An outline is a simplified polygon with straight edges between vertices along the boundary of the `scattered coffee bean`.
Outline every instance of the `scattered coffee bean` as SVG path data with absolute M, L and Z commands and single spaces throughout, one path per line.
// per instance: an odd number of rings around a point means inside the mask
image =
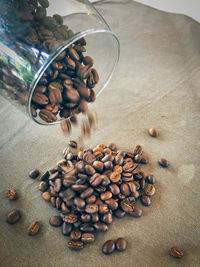
M 155 137 L 159 136 L 158 135 L 158 130 L 157 132 L 156 128 L 149 128 L 148 132 L 150 136 Z
M 77 142 L 73 140 L 70 140 L 68 144 L 71 148 L 77 148 Z
M 169 162 L 164 158 L 160 158 L 162 159 L 159 159 L 158 164 L 159 162 L 159 165 L 165 168 L 169 166 Z
M 62 220 L 60 216 L 52 216 L 49 221 L 49 224 L 54 227 L 58 227 L 62 225 Z
M 115 242 L 112 240 L 108 240 L 103 244 L 102 248 L 102 252 L 107 255 L 108 255 L 114 252 L 115 248 Z
M 33 179 L 36 179 L 39 175 L 40 174 L 39 170 L 35 169 L 29 172 L 29 177 Z
M 173 247 L 169 250 L 169 254 L 172 256 L 177 259 L 181 259 L 183 256 L 183 252 L 180 248 L 173 246 L 175 247 Z
M 16 200 L 18 196 L 17 193 L 17 191 L 16 190 L 12 188 L 13 189 L 9 189 L 5 194 L 6 198 L 10 200 Z
M 40 228 L 40 225 L 38 221 L 34 221 L 33 224 L 32 222 L 28 229 L 28 235 L 33 236 L 37 234 Z
M 42 194 L 42 198 L 46 201 L 49 202 L 51 197 L 50 193 L 49 192 L 45 192 Z
M 79 241 L 76 241 L 72 240 L 68 242 L 68 245 L 67 245 L 69 249 L 74 250 L 79 250 L 83 249 L 83 242 Z
M 153 196 L 155 193 L 155 187 L 151 184 L 147 184 L 147 185 L 144 190 L 145 190 L 145 194 L 148 196 Z
M 12 211 L 8 213 L 7 218 L 6 220 L 8 224 L 13 224 L 17 223 L 20 219 L 21 218 L 21 214 L 19 210 L 14 209 L 13 211 L 12 209 Z
M 116 247 L 117 250 L 122 252 L 122 251 L 126 250 L 127 244 L 126 240 L 123 238 L 118 238 L 116 241 L 116 245 L 115 243 Z
M 141 201 L 144 206 L 150 206 L 151 202 L 150 198 L 147 196 L 143 195 L 142 197 L 141 195 Z
M 76 241 L 80 239 L 81 237 L 81 231 L 77 230 L 73 230 L 70 234 L 70 238 L 73 240 L 77 240 Z

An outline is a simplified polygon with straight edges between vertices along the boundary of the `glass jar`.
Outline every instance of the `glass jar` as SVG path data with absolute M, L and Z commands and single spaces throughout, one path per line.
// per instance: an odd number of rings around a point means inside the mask
M 118 61 L 119 55 L 119 42 L 117 38 L 103 18 L 88 0 L 1 0 L 0 19 L 0 94 L 24 111 L 36 122 L 44 125 L 57 123 L 68 116 L 59 115 L 65 108 L 63 104 L 66 99 L 61 101 L 56 102 L 49 98 L 50 90 L 49 83 L 56 82 L 61 82 L 63 85 L 63 77 L 68 78 L 77 83 L 83 82 L 84 86 L 90 89 L 89 94 L 93 94 L 93 102 L 95 98 L 94 93 L 98 95 L 105 87 L 109 81 Z M 54 120 L 49 119 L 45 120 L 37 113 L 48 106 L 48 111 L 58 104 L 59 108 L 59 113 Z M 39 98 L 41 93 L 47 96 L 45 99 L 39 99 L 39 103 L 33 101 L 36 90 Z M 77 109 L 79 102 L 76 105 L 69 103 L 65 105 L 70 107 L 70 113 L 74 108 L 78 114 Z M 70 54 L 75 49 L 77 53 L 71 57 L 75 63 L 70 65 Z M 61 85 L 61 94 L 65 94 L 67 89 Z M 86 70 L 86 74 L 80 74 L 78 68 Z M 72 85 L 73 89 L 77 90 L 76 86 Z M 99 76 L 99 82 L 97 83 L 98 77 L 95 76 Z

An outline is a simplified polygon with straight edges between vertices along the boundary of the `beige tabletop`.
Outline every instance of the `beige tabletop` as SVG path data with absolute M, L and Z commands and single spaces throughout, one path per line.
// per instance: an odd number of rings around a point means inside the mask
M 50 226 L 48 222 L 50 216 L 57 214 L 56 210 L 43 201 L 37 188 L 39 182 L 29 179 L 27 173 L 32 169 L 36 167 L 42 172 L 54 166 L 57 161 L 62 158 L 62 150 L 70 139 L 63 136 L 59 126 L 51 127 L 42 127 L 32 122 L 12 105 L 0 97 L 0 177 L 1 181 L 0 198 L 0 267 L 37 267 L 41 266 L 46 267 L 82 266 L 86 267 L 115 266 L 190 266 L 195 267 L 200 265 L 200 131 L 200 25 L 192 19 L 185 16 L 165 13 L 135 2 L 127 1 L 114 3 L 109 1 L 96 5 L 114 31 L 119 36 L 121 47 L 121 54 L 119 64 L 110 83 L 98 98 L 92 107 L 98 113 L 99 121 L 98 129 L 86 143 L 89 147 L 102 143 L 115 142 L 119 148 L 132 150 L 137 143 L 143 146 L 145 154 L 149 159 L 149 163 L 145 168 L 150 173 L 154 173 L 156 180 L 156 193 L 151 206 L 144 209 L 144 215 L 139 219 L 126 217 L 120 220 L 115 219 L 107 233 L 98 235 L 95 244 L 86 246 L 81 252 L 73 252 L 66 248 L 67 238 L 61 235 L 60 230 Z M 114 253 L 107 257 L 101 253 L 101 246 L 108 239 L 115 239 L 120 236 L 124 237 L 128 243 L 127 250 L 123 253 Z M 6 213 L 13 208 L 19 208 L 22 212 L 22 218 L 15 226 L 8 225 L 5 221 Z M 29 225 L 33 220 L 39 220 L 42 226 L 39 234 L 32 238 L 28 236 L 26 232 Z M 4 192 L 9 186 L 18 189 L 19 197 L 18 201 L 9 202 L 4 196 Z M 168 254 L 168 249 L 175 245 L 184 249 L 184 257 L 180 260 L 173 259 Z M 158 166 L 157 160 L 162 157 L 168 158 L 170 166 L 167 170 Z M 151 138 L 146 131 L 152 126 L 157 128 L 160 134 L 158 138 Z M 80 129 L 75 129 L 72 134 L 73 138 L 78 135 Z

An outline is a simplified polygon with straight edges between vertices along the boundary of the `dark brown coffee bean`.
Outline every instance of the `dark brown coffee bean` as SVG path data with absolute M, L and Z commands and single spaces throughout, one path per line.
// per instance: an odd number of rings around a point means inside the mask
M 78 219 L 77 215 L 72 213 L 69 213 L 63 216 L 63 221 L 69 223 L 73 224 L 74 223 L 78 220 Z
M 118 165 L 122 165 L 123 163 L 124 158 L 119 154 L 115 157 L 115 163 Z
M 132 193 L 136 191 L 136 186 L 133 182 L 129 182 L 127 183 L 128 185 L 131 193 Z
M 96 159 L 95 155 L 91 153 L 87 152 L 88 153 L 84 153 L 83 158 L 83 160 L 87 162 L 89 164 L 93 164 L 93 163 Z
M 68 236 L 69 236 L 73 228 L 73 225 L 68 223 L 64 222 L 62 226 L 62 234 Z
M 110 184 L 110 180 L 107 175 L 101 175 L 102 179 L 101 185 L 106 187 Z
M 141 196 L 140 195 L 138 191 L 136 191 L 132 193 L 132 196 L 136 199 L 137 199 Z
M 87 185 L 83 184 L 75 184 L 71 186 L 71 189 L 75 191 L 82 191 L 86 189 L 87 187 Z
M 109 188 L 112 194 L 114 195 L 118 195 L 120 192 L 119 186 L 116 184 L 112 184 L 108 186 L 110 187 Z
M 121 173 L 122 179 L 122 181 L 125 182 L 129 182 L 133 181 L 134 177 L 133 179 L 133 174 L 128 172 L 126 173 L 127 172 L 123 172 Z
M 33 96 L 32 97 L 32 101 L 37 104 L 40 105 L 47 105 L 49 101 L 47 97 L 45 97 L 47 96 L 43 94 L 38 92 L 34 92 Z
M 75 61 L 68 57 L 65 57 L 65 61 L 67 65 L 68 68 L 72 70 L 75 70 L 76 66 L 76 65 Z
M 142 147 L 139 145 L 138 144 L 135 148 L 133 153 L 135 154 L 133 155 L 142 154 L 143 152 Z
M 145 188 L 145 194 L 148 196 L 153 196 L 155 193 L 155 187 L 151 184 L 147 184 Z
M 155 178 L 153 174 L 151 174 L 147 176 L 147 182 L 151 184 L 154 184 L 155 182 Z
M 107 255 L 108 255 L 114 252 L 115 248 L 115 242 L 112 240 L 108 240 L 103 244 L 102 248 L 102 252 Z
M 29 177 L 33 179 L 37 178 L 38 177 L 40 173 L 39 170 L 35 169 L 29 172 Z
M 85 223 L 92 221 L 91 220 L 91 215 L 89 214 L 81 214 L 81 221 Z
M 45 192 L 48 188 L 48 183 L 46 181 L 42 181 L 39 185 L 39 187 L 38 187 L 40 191 Z
M 110 212 L 108 212 L 103 215 L 103 219 L 102 219 L 104 223 L 109 224 L 111 224 L 113 219 L 112 217 L 112 213 Z
M 86 203 L 85 202 L 82 198 L 76 197 L 78 198 L 74 198 L 74 203 L 78 208 L 83 209 L 84 208 Z
M 148 132 L 150 136 L 155 137 L 159 136 L 158 135 L 158 130 L 157 132 L 156 128 L 149 128 Z
M 96 171 L 95 170 L 91 165 L 86 164 L 85 166 L 85 170 L 86 174 L 91 175 L 95 174 Z
M 126 240 L 123 238 L 119 238 L 116 240 L 116 244 L 114 245 L 116 245 L 116 249 L 121 252 L 125 250 L 126 250 L 127 244 Z
M 90 204 L 95 203 L 96 199 L 96 196 L 94 195 L 89 196 L 91 197 L 86 198 L 86 203 Z
M 79 56 L 77 52 L 74 48 L 70 47 L 68 49 L 67 47 L 67 52 L 68 54 L 71 58 L 72 59 L 76 61 L 80 60 L 79 59 Z
M 71 188 L 69 188 L 67 189 L 66 190 L 59 193 L 59 196 L 66 199 L 67 200 L 71 200 L 73 197 L 74 199 L 75 193 Z
M 77 142 L 73 140 L 70 140 L 68 144 L 71 148 L 77 148 Z
M 32 222 L 28 229 L 28 235 L 33 236 L 37 234 L 40 228 L 40 223 L 38 221 L 34 221 L 33 224 Z
M 147 196 L 146 197 L 145 195 L 141 196 L 140 200 L 141 198 L 141 203 L 145 206 L 150 206 L 151 202 L 150 198 Z
M 83 233 L 81 237 L 81 240 L 82 242 L 87 244 L 88 243 L 93 243 L 95 240 L 95 238 L 94 234 L 90 233 Z
M 129 213 L 133 211 L 134 209 L 134 201 L 130 201 L 126 199 L 125 199 L 121 201 L 120 205 L 123 210 L 127 213 Z
M 40 109 L 39 115 L 41 119 L 48 123 L 55 122 L 57 119 L 57 117 L 50 111 L 46 109 L 42 109 L 41 111 Z
M 121 177 L 120 173 L 116 172 L 112 172 L 110 176 L 110 180 L 114 183 L 120 182 L 118 181 L 122 178 Z
M 60 227 L 62 224 L 62 220 L 60 216 L 52 216 L 49 221 L 49 224 L 54 227 Z
M 54 191 L 56 192 L 60 192 L 62 184 L 62 182 L 60 178 L 58 178 L 55 180 Z
M 134 206 L 134 210 L 131 212 L 130 213 L 131 216 L 136 217 L 141 217 L 143 212 L 143 210 L 141 208 Z
M 36 85 L 35 92 L 38 92 L 43 94 L 47 91 L 47 87 L 43 85 L 38 85 L 37 87 Z
M 106 192 L 101 194 L 100 196 L 101 200 L 103 200 L 104 201 L 109 199 L 112 198 L 112 193 L 110 191 L 106 191 Z
M 70 212 L 65 203 L 63 201 L 61 204 L 61 207 L 60 207 L 63 214 L 66 214 Z
M 94 224 L 95 229 L 99 232 L 104 232 L 108 231 L 108 227 L 107 224 L 99 222 L 95 223 Z
M 49 177 L 50 176 L 49 171 L 46 171 L 40 178 L 41 181 L 47 181 Z
M 13 210 L 7 214 L 6 222 L 9 224 L 14 224 L 18 222 L 20 220 L 21 216 L 21 212 L 18 210 L 15 209 Z
M 94 204 L 87 204 L 85 208 L 85 211 L 90 214 L 98 212 L 98 205 Z
M 175 246 L 173 247 L 169 250 L 169 254 L 173 257 L 177 259 L 181 259 L 183 256 L 183 251 L 179 248 Z
M 62 95 L 62 94 L 59 88 L 58 88 L 51 90 L 50 88 L 49 91 L 49 98 L 52 105 L 54 106 L 58 104 L 62 103 L 63 100 Z M 53 114 L 53 111 L 52 112 Z
M 80 239 L 81 237 L 81 232 L 78 230 L 74 230 L 70 233 L 70 237 L 72 240 L 76 240 L 76 241 Z
M 56 197 L 52 196 L 50 199 L 50 201 L 53 207 L 55 208 L 56 206 Z
M 46 201 L 49 202 L 51 197 L 50 193 L 49 192 L 45 192 L 42 194 L 42 198 Z
M 104 164 L 105 171 L 106 170 L 112 170 L 113 168 L 113 163 L 110 161 L 106 161 Z
M 80 197 L 83 198 L 83 199 L 88 197 L 92 195 L 94 190 L 94 189 L 90 187 L 88 188 L 81 193 Z
M 12 188 L 13 189 L 9 189 L 5 194 L 5 197 L 10 200 L 16 200 L 18 196 L 17 193 L 17 191 L 16 190 Z
M 83 242 L 79 241 L 76 241 L 72 240 L 70 241 L 69 241 L 67 245 L 69 249 L 77 251 L 78 250 L 84 249 L 83 248 Z
M 114 211 L 114 213 L 115 217 L 120 218 L 124 217 L 126 213 L 125 214 L 125 210 L 124 212 L 121 208 L 118 208 L 118 209 Z
M 95 187 L 99 185 L 100 185 L 100 184 L 102 181 L 102 176 L 100 174 L 96 173 L 94 175 L 90 177 L 89 182 L 93 187 Z
M 135 181 L 133 181 L 133 183 L 136 187 L 136 190 L 139 190 L 140 189 L 140 185 L 139 182 Z
M 93 166 L 96 170 L 101 172 L 102 171 L 103 171 L 104 164 L 100 161 L 94 161 L 93 164 Z
M 62 201 L 61 198 L 57 197 L 56 200 L 56 208 L 59 209 L 61 208 Z
M 164 158 L 161 158 L 158 162 L 160 166 L 161 166 L 165 168 L 169 166 L 169 162 Z
M 66 51 L 61 52 L 56 58 L 56 61 L 60 61 L 64 59 L 66 55 Z M 56 14 L 52 16 L 54 17 L 53 18 L 58 22 L 57 20 L 60 20 L 60 23 L 58 24 L 63 24 L 61 23 L 62 21 L 62 17 L 60 15 Z
M 93 66 L 94 62 L 94 60 L 89 56 L 85 56 L 83 59 L 84 66 L 85 65 L 89 65 Z
M 129 196 L 131 192 L 130 191 L 128 184 L 122 183 L 120 186 L 120 190 L 123 195 L 128 196 Z
M 94 232 L 94 227 L 90 224 L 85 223 L 80 226 L 80 231 L 85 232 Z
M 90 65 L 87 65 L 85 66 L 81 64 L 79 64 L 77 68 L 76 74 L 78 78 L 83 79 L 87 79 L 91 72 L 91 68 L 92 69 Z
M 104 214 L 108 212 L 109 212 L 108 205 L 106 204 L 100 204 L 99 207 L 99 212 L 100 214 Z
M 105 201 L 105 202 L 111 210 L 116 210 L 118 208 L 118 204 L 117 200 L 116 200 L 112 198 L 109 199 Z

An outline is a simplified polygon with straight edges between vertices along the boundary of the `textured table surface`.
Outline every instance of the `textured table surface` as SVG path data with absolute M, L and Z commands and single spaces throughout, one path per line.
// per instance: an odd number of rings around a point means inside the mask
M 107 233 L 98 235 L 96 242 L 79 253 L 69 251 L 66 247 L 66 238 L 60 234 L 60 230 L 50 227 L 48 221 L 50 216 L 56 214 L 55 210 L 43 201 L 37 188 L 38 182 L 32 180 L 27 177 L 27 173 L 37 166 L 42 172 L 54 166 L 57 160 L 61 159 L 63 149 L 69 139 L 63 137 L 59 127 L 42 127 L 32 122 L 14 107 L 0 97 L 0 177 L 1 181 L 0 194 L 0 266 L 4 267 L 69 266 L 142 266 L 200 266 L 200 168 L 199 164 L 200 150 L 200 25 L 188 17 L 181 15 L 168 14 L 131 1 L 114 3 L 110 2 L 96 4 L 98 8 L 119 38 L 121 45 L 121 55 L 117 69 L 110 83 L 94 103 L 93 108 L 99 115 L 99 128 L 86 144 L 93 146 L 99 143 L 115 142 L 119 148 L 133 150 L 135 145 L 141 144 L 150 162 L 145 168 L 156 176 L 156 193 L 151 206 L 144 209 L 144 215 L 139 219 L 130 218 L 126 217 L 120 220 L 115 219 Z M 107 256 L 101 254 L 101 246 L 108 239 L 114 239 L 121 236 L 128 240 L 128 249 L 123 253 L 117 253 Z M 5 215 L 12 208 L 19 208 L 23 215 L 21 221 L 13 226 L 6 224 Z M 35 220 L 39 220 L 42 225 L 40 233 L 31 239 L 26 233 L 28 225 Z M 185 253 L 184 257 L 179 261 L 168 256 L 168 249 L 175 245 L 181 247 Z M 20 198 L 13 203 L 4 198 L 4 192 L 9 187 L 15 187 L 19 192 Z M 170 163 L 170 167 L 166 170 L 158 166 L 157 160 L 162 157 L 166 157 Z M 157 128 L 160 134 L 157 139 L 149 137 L 147 131 L 152 126 Z M 78 128 L 73 135 L 78 133 Z

